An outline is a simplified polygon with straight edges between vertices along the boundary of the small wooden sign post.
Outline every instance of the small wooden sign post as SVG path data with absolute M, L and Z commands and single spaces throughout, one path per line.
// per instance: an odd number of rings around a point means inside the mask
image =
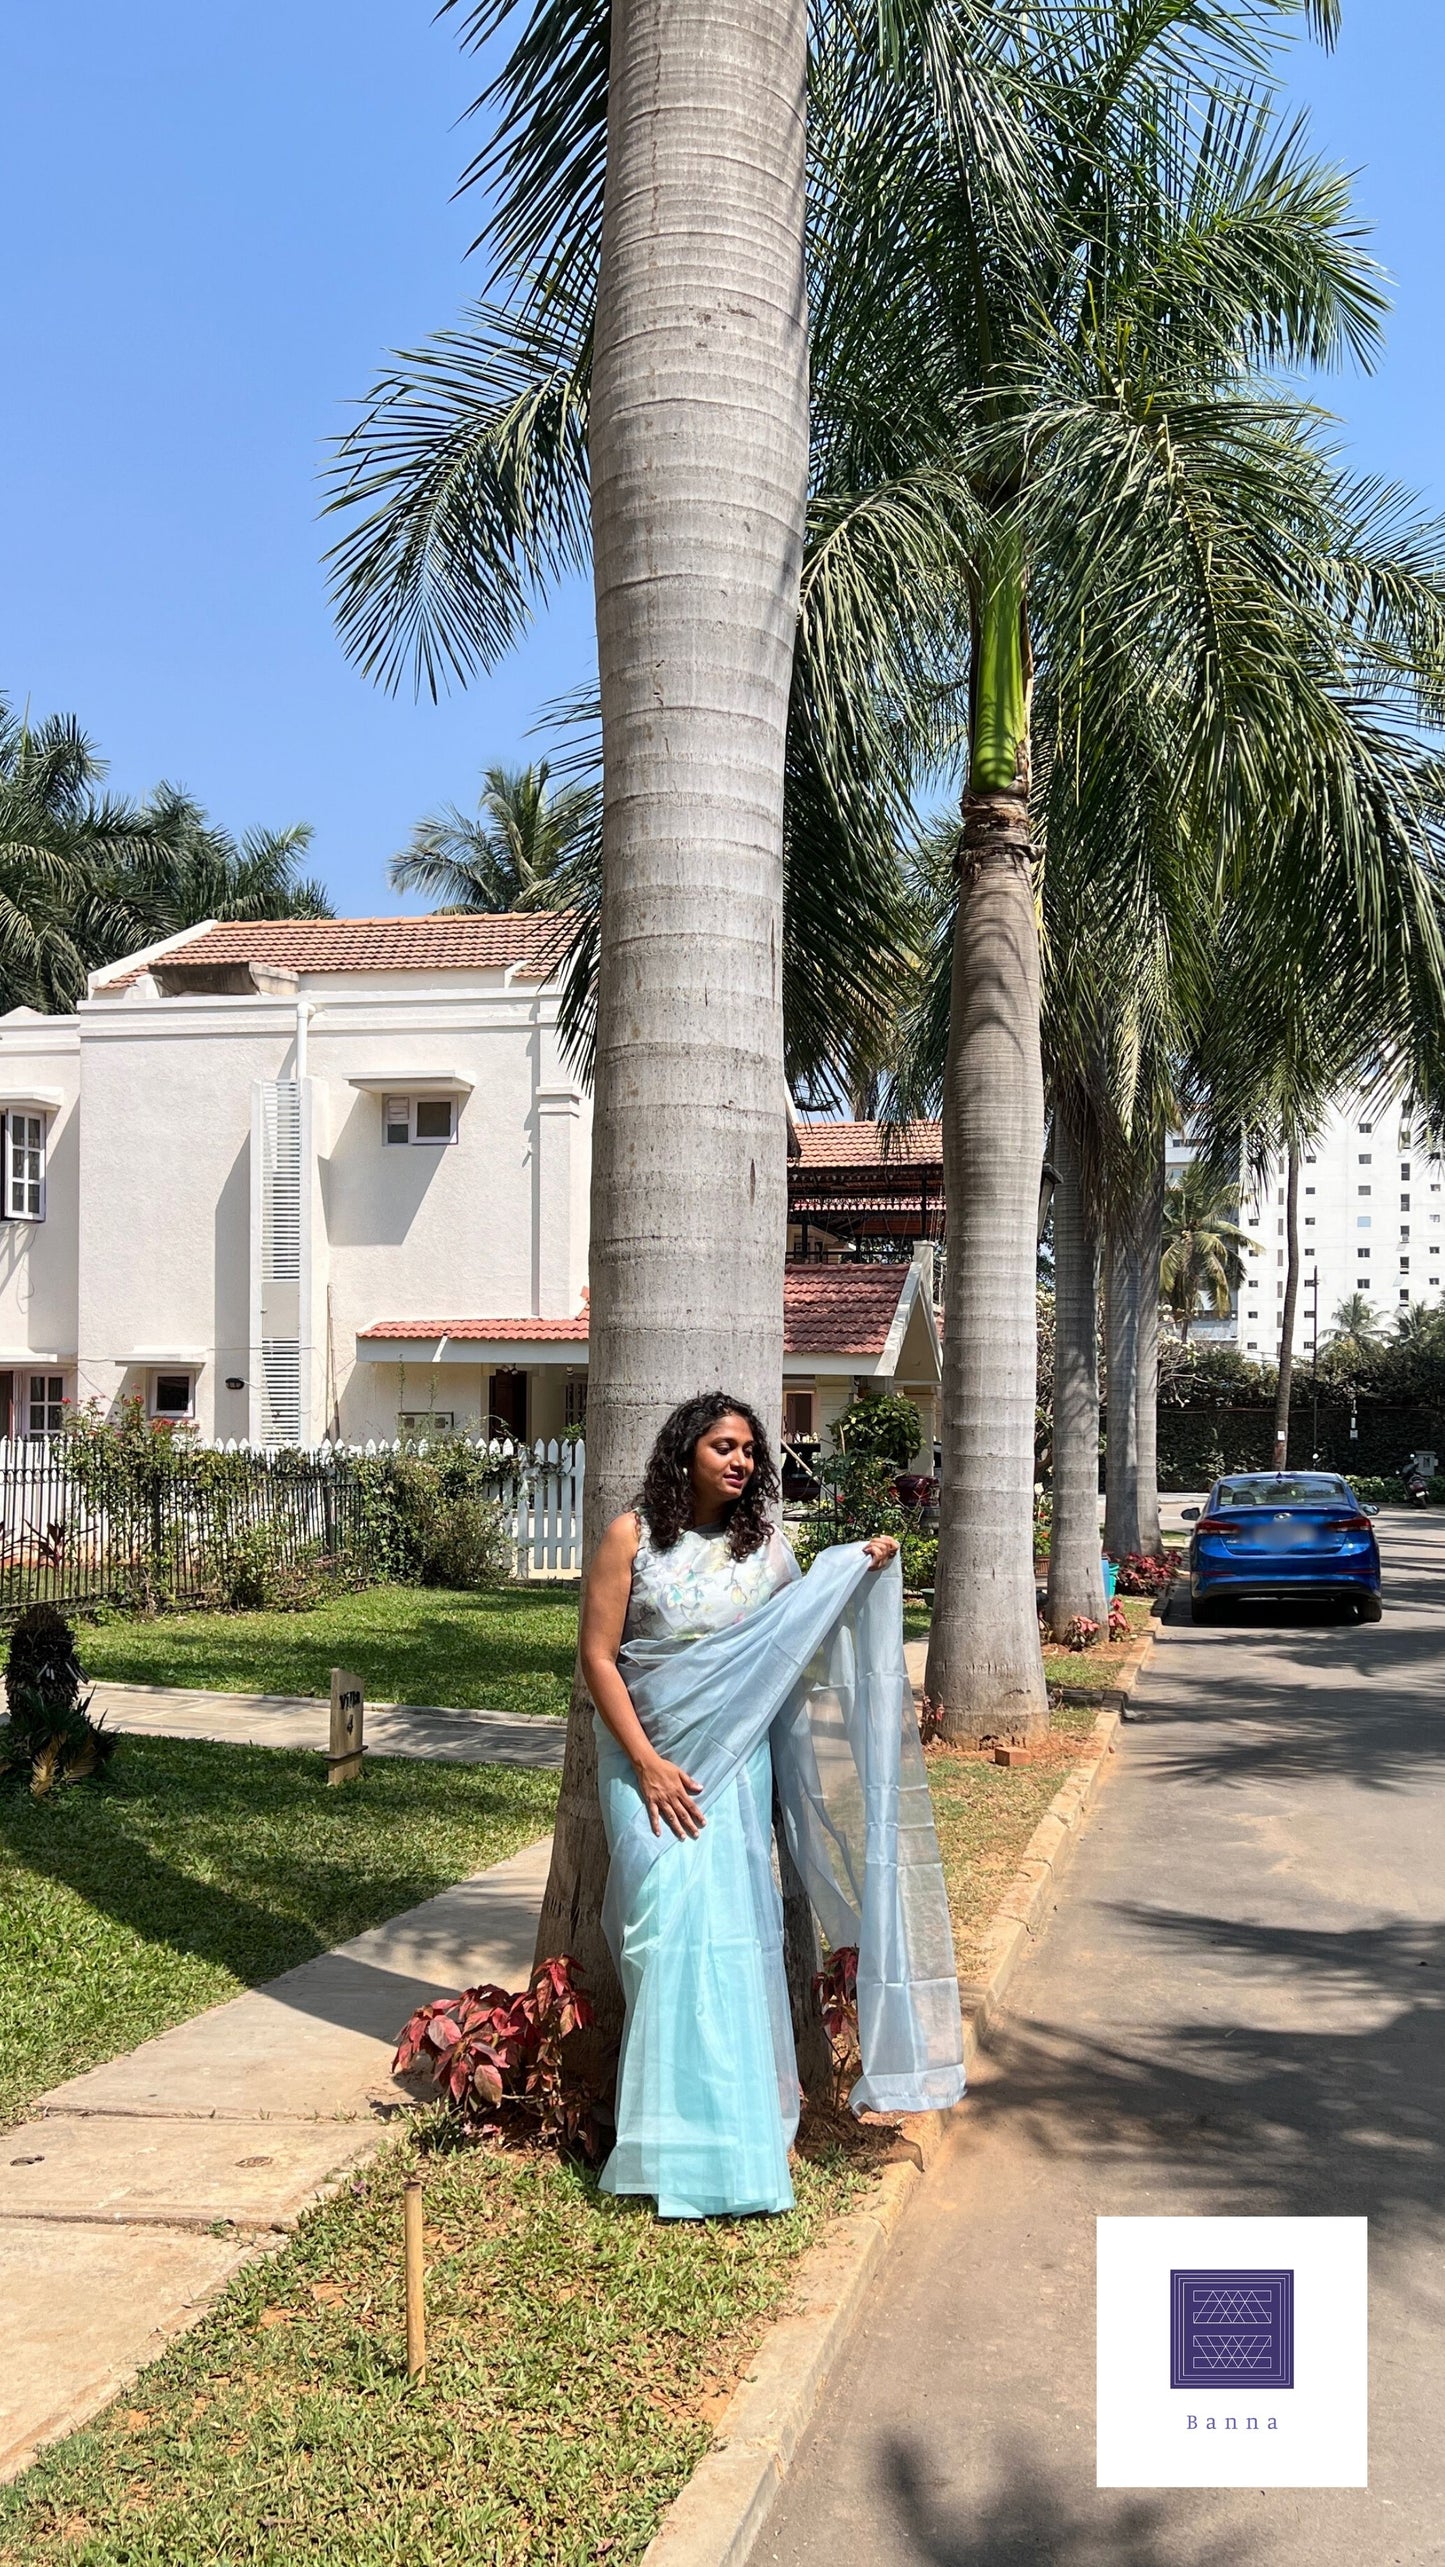
M 359 1779 L 363 1770 L 364 1746 L 364 1696 L 361 1681 L 349 1671 L 334 1666 L 331 1677 L 330 1720 L 330 1751 L 328 1761 L 328 1784 L 334 1786 Z

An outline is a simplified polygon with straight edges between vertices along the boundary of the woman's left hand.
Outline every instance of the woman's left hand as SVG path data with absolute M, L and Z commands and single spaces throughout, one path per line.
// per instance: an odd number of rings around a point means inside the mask
M 877 1536 L 866 1541 L 863 1546 L 875 1571 L 884 1568 L 898 1555 L 899 1543 L 891 1536 Z

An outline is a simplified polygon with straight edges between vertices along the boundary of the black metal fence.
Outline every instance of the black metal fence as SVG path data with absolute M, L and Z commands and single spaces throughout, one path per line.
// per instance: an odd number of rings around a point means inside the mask
M 384 1568 L 384 1524 L 361 1460 L 342 1454 L 195 1449 L 138 1456 L 95 1440 L 59 1437 L 45 1441 L 0 1443 L 0 1613 L 44 1599 L 65 1608 L 105 1602 L 142 1607 L 160 1599 L 188 1602 L 227 1601 L 250 1564 L 263 1560 L 271 1571 L 332 1562 L 359 1571 Z

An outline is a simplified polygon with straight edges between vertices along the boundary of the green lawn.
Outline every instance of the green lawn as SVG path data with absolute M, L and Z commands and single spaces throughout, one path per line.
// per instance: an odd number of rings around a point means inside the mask
M 13 1782 L 0 1786 L 0 2124 L 21 2117 L 36 2093 L 409 1907 L 543 1834 L 551 1826 L 558 1776 L 519 1768 L 376 1759 L 358 1787 L 329 1791 L 322 1759 L 304 1753 L 135 1737 L 124 1740 L 104 1777 L 36 1803 Z
M 590 2567 L 635 2561 L 710 2439 L 711 2418 L 786 2292 L 798 2255 L 861 2179 L 837 2158 L 795 2169 L 798 2209 L 783 2219 L 659 2223 L 649 2207 L 599 2197 L 591 2179 L 554 2161 L 476 2149 L 431 2157 L 426 2180 L 429 2378 L 413 2389 L 405 2378 L 399 2185 L 412 2151 L 399 2146 L 309 2219 L 282 2253 L 242 2272 L 200 2327 L 161 2356 L 94 2424 L 60 2443 L 0 2497 L 0 2567 L 397 2567 Z
M 577 1587 L 570 1584 L 537 1584 L 476 1593 L 390 1585 L 340 1596 L 311 1611 L 183 1614 L 78 1627 L 78 1647 L 88 1675 L 120 1681 L 326 1696 L 335 1663 L 360 1674 L 369 1700 L 566 1715 L 576 1643 Z

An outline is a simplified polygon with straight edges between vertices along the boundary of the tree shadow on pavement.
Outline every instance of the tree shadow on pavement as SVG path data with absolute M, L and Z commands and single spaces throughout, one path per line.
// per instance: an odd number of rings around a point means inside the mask
M 1042 2457 L 1019 2436 L 1003 2456 L 1003 2466 L 986 2495 L 942 2494 L 935 2467 L 921 2450 L 894 2440 L 883 2455 L 898 2535 L 895 2555 L 933 2567 L 1244 2567 L 1255 2554 L 1255 2525 L 1201 2530 L 1197 2525 L 1198 2508 L 1260 2501 L 1252 2492 L 1168 2491 L 1155 2495 L 1123 2490 L 1100 2490 L 1079 2503 L 1075 2489 L 1053 2483 Z M 1187 2528 L 1180 2516 L 1181 2501 L 1196 2513 L 1196 2524 Z
M 1116 2040 L 1018 2015 L 1001 2026 L 991 2048 L 1003 2078 L 997 2109 L 1022 2123 L 1032 2144 L 1056 2156 L 1087 2156 L 1099 2179 L 1099 2210 L 1133 2205 L 1108 2201 L 1109 2170 L 1169 2161 L 1171 2206 L 1241 2214 L 1368 2215 L 1381 2241 L 1438 2220 L 1445 2183 L 1445 1927 L 1416 1920 L 1335 1931 L 1242 1923 L 1211 1915 L 1117 1905 L 1105 1912 L 1127 1921 L 1137 1939 L 1170 1945 L 1197 1982 L 1200 1962 L 1237 1970 L 1237 1984 L 1287 1999 L 1288 2023 L 1251 2024 L 1238 2010 L 1169 2021 Z

